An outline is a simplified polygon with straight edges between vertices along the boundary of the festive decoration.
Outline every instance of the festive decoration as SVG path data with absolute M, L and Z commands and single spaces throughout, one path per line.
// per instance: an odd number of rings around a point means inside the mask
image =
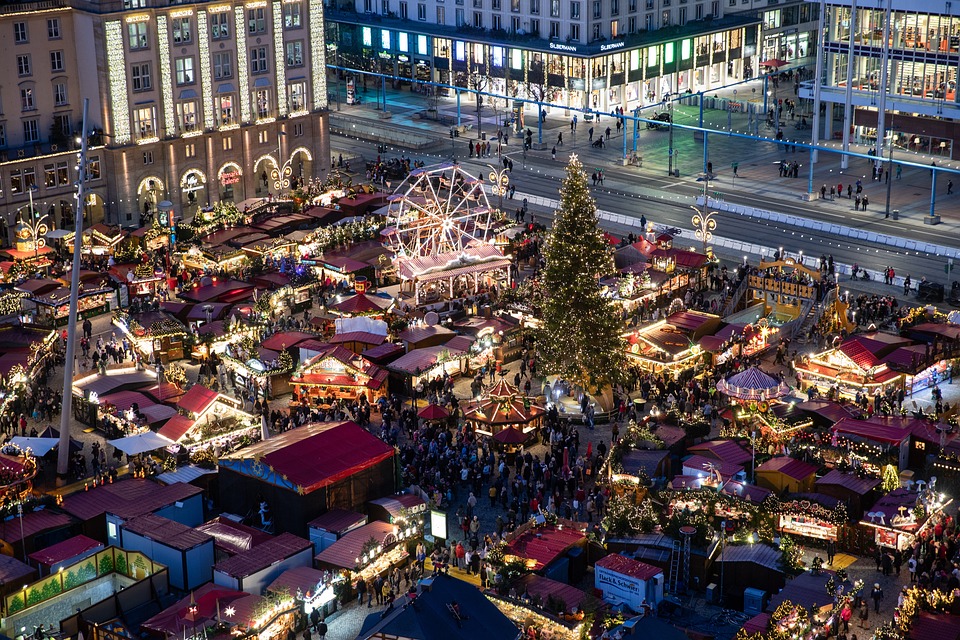
M 545 248 L 543 330 L 538 344 L 545 371 L 594 388 L 599 388 L 618 379 L 624 370 L 625 357 L 619 317 L 614 311 L 612 301 L 604 297 L 597 279 L 613 270 L 613 262 L 610 247 L 599 228 L 595 202 L 589 193 L 586 174 L 580 161 L 574 153 L 570 159 L 562 185 L 560 208 L 556 211 L 553 229 L 548 238 Z
M 802 555 L 803 557 L 803 548 L 795 543 L 792 537 L 785 535 L 781 538 L 780 544 L 781 556 L 780 562 L 785 571 L 789 573 L 796 573 L 802 570 L 803 566 Z
M 883 468 L 881 486 L 884 492 L 888 493 L 896 489 L 900 486 L 900 482 L 899 475 L 896 468 L 892 465 L 888 464 Z
M 602 525 L 608 536 L 621 536 L 639 533 L 650 533 L 658 523 L 658 510 L 651 499 L 647 498 L 638 504 L 633 496 L 625 495 L 613 495 L 609 501 Z
M 763 501 L 763 508 L 766 512 L 776 515 L 787 515 L 792 514 L 809 516 L 837 525 L 841 525 L 847 522 L 849 518 L 846 506 L 841 502 L 833 509 L 829 509 L 809 500 L 795 500 L 783 502 L 775 495 L 771 494 Z

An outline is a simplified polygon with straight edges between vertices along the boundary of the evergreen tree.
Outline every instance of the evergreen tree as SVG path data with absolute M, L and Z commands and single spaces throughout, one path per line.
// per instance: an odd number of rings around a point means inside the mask
M 561 188 L 561 202 L 545 245 L 544 253 L 546 264 L 543 276 L 543 329 L 539 342 L 539 353 L 545 371 L 596 390 L 619 379 L 623 371 L 625 359 L 619 313 L 610 299 L 603 296 L 598 278 L 613 272 L 612 251 L 598 225 L 595 202 L 589 193 L 585 170 L 576 155 L 572 155 Z
M 899 475 L 897 468 L 890 464 L 888 464 L 883 469 L 881 486 L 883 491 L 888 492 L 895 490 L 901 486 Z

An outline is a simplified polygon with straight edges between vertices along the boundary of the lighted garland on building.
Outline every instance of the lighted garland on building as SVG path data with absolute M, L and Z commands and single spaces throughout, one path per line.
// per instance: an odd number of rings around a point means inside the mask
M 782 535 L 780 542 L 780 547 L 781 555 L 780 562 L 786 572 L 790 573 L 795 573 L 803 570 L 803 547 L 797 544 L 790 535 Z
M 610 499 L 602 523 L 603 530 L 610 536 L 620 536 L 638 533 L 647 533 L 652 532 L 659 522 L 658 509 L 650 498 L 645 498 L 638 504 L 632 496 L 622 495 L 613 495 Z
M 949 610 L 954 602 L 955 596 L 952 592 L 948 593 L 936 589 L 926 590 L 915 585 L 903 591 L 902 605 L 898 606 L 894 613 L 894 627 L 905 636 L 909 633 L 911 627 L 921 611 L 934 612 L 941 612 Z
M 841 502 L 835 508 L 831 509 L 807 500 L 800 500 L 782 501 L 775 495 L 771 494 L 765 498 L 762 504 L 763 510 L 774 515 L 802 515 L 811 516 L 820 520 L 839 526 L 845 524 L 849 519 L 846 505 Z

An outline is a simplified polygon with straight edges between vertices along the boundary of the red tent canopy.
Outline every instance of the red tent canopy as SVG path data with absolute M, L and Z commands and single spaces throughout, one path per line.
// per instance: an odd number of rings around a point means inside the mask
M 427 406 L 420 410 L 418 414 L 419 417 L 425 420 L 440 420 L 449 417 L 449 412 L 444 408 L 435 404 L 430 404 Z
M 494 439 L 503 444 L 520 444 L 526 442 L 528 435 L 513 427 L 508 427 L 497 432 L 493 437 Z

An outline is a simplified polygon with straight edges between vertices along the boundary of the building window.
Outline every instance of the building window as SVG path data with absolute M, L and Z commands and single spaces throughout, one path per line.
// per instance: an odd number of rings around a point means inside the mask
M 270 141 L 268 131 L 258 131 L 258 140 L 259 144 L 266 144 Z
M 234 97 L 230 95 L 221 95 L 218 102 L 219 106 L 218 111 L 219 126 L 227 126 L 234 123 L 233 110 L 233 105 Z
M 682 6 L 679 10 L 678 19 L 678 25 L 682 26 L 686 24 L 687 18 L 687 8 Z
M 254 47 L 250 53 L 250 70 L 251 74 L 259 74 L 267 72 L 267 56 L 266 47 Z
M 124 0 L 123 4 L 125 9 L 137 9 L 146 7 L 146 0 Z
M 177 104 L 177 116 L 181 130 L 185 132 L 191 132 L 197 129 L 197 104 L 194 100 Z
M 265 8 L 248 9 L 248 34 L 266 33 L 266 17 Z
M 232 14 L 225 12 L 215 13 L 210 15 L 211 33 L 213 39 L 215 40 L 226 39 L 230 37 L 230 21 L 229 19 Z
M 44 164 L 44 187 L 48 189 L 56 186 L 56 174 L 55 165 L 51 163 L 52 164 Z
M 34 93 L 32 88 L 20 88 L 21 106 L 22 111 L 30 111 L 35 109 Z
M 68 164 L 67 161 L 59 161 L 56 163 L 57 181 L 57 186 L 66 186 L 70 184 Z
M 599 39 L 601 36 L 601 26 L 598 22 L 592 25 L 592 39 L 595 40 Z
M 535 36 L 539 36 L 540 30 L 540 19 L 530 19 L 530 33 Z
M 514 15 L 511 19 L 511 33 L 518 33 L 521 28 L 521 24 L 520 17 Z
M 418 20 L 422 21 L 426 21 L 426 5 L 422 4 L 417 4 L 417 12 Z
M 131 80 L 132 90 L 136 92 L 150 90 L 152 87 L 150 72 L 150 67 L 148 63 L 134 64 L 131 69 Z
M 619 0 L 610 0 L 611 12 L 611 16 L 615 16 L 619 14 Z
M 610 38 L 616 38 L 621 35 L 619 25 L 619 20 L 612 20 L 610 30 Z
M 87 168 L 87 180 L 97 180 L 101 178 L 101 167 L 99 155 L 90 156 Z
M 437 21 L 435 22 L 439 25 L 445 25 L 445 7 L 437 7 L 436 10 Z
M 593 19 L 597 19 L 601 18 L 602 13 L 601 4 L 599 0 L 594 0 L 593 5 Z
M 549 36 L 551 39 L 560 38 L 560 23 L 556 21 L 550 21 L 550 31 Z
M 193 84 L 194 80 L 194 63 L 192 57 L 185 57 L 175 59 L 176 81 L 177 85 Z
M 473 26 L 476 28 L 483 28 L 483 14 L 480 12 L 473 12 Z
M 481 0 L 473 0 L 473 8 L 482 9 L 483 7 L 483 1 Z
M 408 2 L 400 2 L 399 7 L 399 12 L 400 18 L 405 20 L 408 19 Z
M 519 13 L 521 10 L 521 0 L 511 0 L 511 12 L 515 13 Z
M 570 15 L 571 19 L 576 20 L 580 19 L 580 2 L 570 2 Z
M 195 143 L 189 143 L 184 146 L 185 156 L 187 159 L 196 157 L 196 147 Z
M 0 147 L 6 147 L 6 133 L 5 124 L 0 124 Z
M 152 151 L 143 151 L 143 165 L 149 165 L 154 163 L 154 157 Z
M 17 63 L 18 75 L 22 77 L 31 75 L 31 63 L 29 54 L 22 55 L 17 55 Z
M 296 67 L 304 65 L 303 50 L 303 41 L 295 41 L 286 43 L 286 62 L 287 66 L 292 66 Z
M 256 110 L 257 118 L 262 119 L 269 118 L 271 113 L 270 98 L 270 90 L 262 89 L 254 92 L 254 101 Z
M 127 24 L 129 41 L 129 46 L 131 50 L 138 50 L 147 48 L 148 44 L 148 24 L 145 22 L 135 22 Z
M 28 42 L 27 22 L 16 22 L 13 24 L 14 30 L 14 40 L 16 44 L 20 44 Z
M 654 14 L 645 14 L 645 30 L 650 31 L 655 30 L 654 19 Z
M 502 20 L 500 14 L 494 14 L 492 17 L 492 23 L 491 27 L 493 31 L 498 31 L 502 30 Z
M 388 15 L 391 13 L 390 6 L 390 0 L 381 0 L 381 15 Z
M 40 140 L 38 120 L 34 119 L 23 121 L 24 139 L 24 143 L 36 143 Z
M 702 20 L 704 17 L 704 8 L 702 4 L 695 5 L 695 20 Z
M 302 137 L 304 134 L 304 128 L 303 123 L 295 123 L 292 128 L 294 137 Z
M 224 151 L 228 151 L 232 150 L 233 146 L 233 141 L 232 137 L 227 136 L 222 139 L 222 147 Z
M 671 15 L 669 10 L 662 12 L 661 19 L 661 27 L 665 27 L 670 25 L 670 19 Z M 664 0 L 665 2 L 668 0 Z
M 171 30 L 174 44 L 190 43 L 192 39 L 190 19 L 189 17 L 185 17 L 181 18 L 174 18 L 171 22 Z
M 214 54 L 214 77 L 218 80 L 232 77 L 232 53 L 222 52 Z
M 501 9 L 501 0 L 492 0 L 492 9 L 496 11 L 502 10 Z
M 11 170 L 10 177 L 10 183 L 11 187 L 10 190 L 12 194 L 18 194 L 24 192 L 22 172 L 19 169 Z
M 61 38 L 61 31 L 60 22 L 58 18 L 47 19 L 48 39 L 52 40 Z
M 296 2 L 291 3 L 287 3 L 283 5 L 284 26 L 287 29 L 294 29 L 302 27 L 301 4 Z
M 580 25 L 576 24 L 570 24 L 570 36 L 571 41 L 578 42 L 580 41 Z
M 61 72 L 64 70 L 63 55 L 62 51 L 57 50 L 57 51 L 50 51 L 51 71 L 54 72 Z
M 155 106 L 146 106 L 134 110 L 134 134 L 140 139 L 149 138 L 154 136 L 156 131 L 156 110 Z
M 54 102 L 56 106 L 63 106 L 68 104 L 66 83 L 55 83 L 53 86 L 53 90 Z
M 560 0 L 550 0 L 550 17 L 560 17 Z
M 288 104 L 291 111 L 301 111 L 306 109 L 306 83 L 298 82 L 290 85 L 289 90 Z
M 540 0 L 530 0 L 530 13 L 533 15 L 540 15 Z

